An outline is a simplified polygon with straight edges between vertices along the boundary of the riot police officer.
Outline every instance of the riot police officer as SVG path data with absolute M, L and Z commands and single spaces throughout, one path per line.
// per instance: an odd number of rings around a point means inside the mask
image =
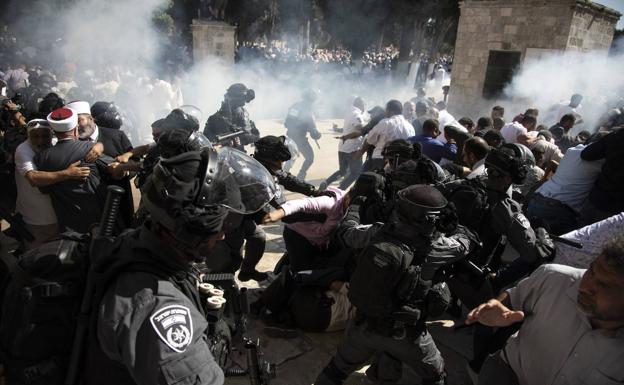
M 307 138 L 308 132 L 314 141 L 320 139 L 321 135 L 316 126 L 314 112 L 314 105 L 318 97 L 317 91 L 313 90 L 306 90 L 302 96 L 302 100 L 296 103 L 289 108 L 284 124 L 287 129 L 287 137 L 294 141 L 299 151 L 304 156 L 304 161 L 297 175 L 297 179 L 305 180 L 306 175 L 314 160 L 314 152 Z M 285 171 L 289 172 L 293 163 L 287 163 L 285 167 Z
M 439 267 L 462 258 L 470 252 L 475 244 L 475 238 L 467 232 L 460 231 L 449 237 L 437 231 L 437 223 L 447 202 L 440 192 L 431 186 L 415 185 L 402 190 L 398 194 L 395 209 L 390 219 L 381 229 L 369 228 L 374 234 L 370 243 L 357 257 L 357 265 L 350 281 L 348 298 L 357 309 L 356 315 L 349 325 L 335 355 L 315 381 L 316 385 L 341 384 L 354 371 L 376 355 L 377 361 L 366 374 L 383 383 L 395 383 L 401 378 L 400 362 L 407 364 L 419 374 L 425 384 L 443 384 L 445 379 L 444 361 L 425 326 L 427 310 L 426 301 L 435 274 Z M 395 370 L 388 370 L 394 365 Z
M 253 157 L 266 168 L 273 177 L 276 183 L 276 193 L 274 199 L 263 209 L 253 214 L 244 216 L 241 224 L 226 231 L 224 243 L 228 244 L 228 251 L 236 253 L 243 245 L 243 241 L 246 241 L 238 279 L 242 281 L 254 280 L 258 282 L 266 281 L 269 277 L 269 273 L 256 271 L 256 267 L 263 255 L 266 243 L 266 235 L 264 231 L 258 224 L 270 206 L 277 208 L 286 201 L 279 186 L 283 186 L 287 190 L 300 193 L 307 196 L 316 196 L 325 195 L 336 196 L 332 191 L 320 191 L 314 186 L 301 180 L 282 170 L 283 162 L 289 161 L 291 154 L 287 144 L 288 139 L 283 136 L 278 137 L 269 135 L 262 138 L 254 143 L 255 151 Z
M 334 192 L 321 190 L 299 178 L 294 176 L 288 172 L 283 170 L 283 164 L 291 159 L 291 152 L 289 144 L 291 139 L 284 136 L 276 136 L 268 135 L 258 140 L 254 145 L 255 147 L 254 158 L 267 168 L 267 169 L 276 179 L 277 183 L 289 191 L 300 193 L 307 196 L 319 196 L 324 195 L 333 196 Z
M 441 187 L 445 191 L 445 196 L 455 204 L 460 222 L 478 234 L 483 244 L 479 251 L 468 256 L 472 265 L 457 266 L 457 270 L 448 281 L 450 288 L 466 307 L 470 308 L 496 295 L 500 289 L 527 275 L 542 263 L 546 262 L 553 256 L 554 246 L 551 239 L 543 228 L 533 229 L 528 219 L 524 216 L 521 205 L 510 197 L 511 184 L 523 184 L 527 175 L 531 154 L 529 149 L 520 144 L 506 144 L 498 149 L 493 148 L 484 160 L 488 177 L 464 181 L 457 181 Z M 490 349 L 485 342 L 492 331 L 478 325 L 474 337 L 474 358 L 469 363 L 472 370 L 478 372 Z M 501 255 L 507 244 L 514 246 L 520 257 L 507 266 L 502 266 Z M 468 268 L 476 266 L 480 269 Z
M 167 384 L 185 382 L 196 384 L 223 384 L 223 372 L 214 359 L 221 360 L 222 349 L 211 349 L 215 342 L 214 335 L 207 335 L 212 328 L 206 319 L 205 309 L 196 287 L 198 277 L 192 266 L 193 262 L 203 261 L 222 234 L 222 227 L 229 210 L 244 213 L 256 211 L 274 196 L 274 187 L 268 173 L 254 159 L 225 147 L 218 152 L 211 148 L 205 148 L 201 151 L 187 152 L 159 162 L 145 184 L 142 191 L 150 218 L 142 227 L 121 236 L 94 268 L 100 278 L 96 290 L 97 306 L 90 335 L 86 384 Z M 122 264 L 126 266 L 119 274 L 107 278 L 107 272 Z
M 255 94 L 254 90 L 247 88 L 243 83 L 234 83 L 227 90 L 220 108 L 216 113 L 209 117 L 204 129 L 204 134 L 209 140 L 215 144 L 220 144 L 233 147 L 244 152 L 244 146 L 255 142 L 259 137 L 259 132 L 244 106 L 255 98 Z M 236 133 L 241 133 L 232 138 L 224 141 L 219 139 L 219 137 Z

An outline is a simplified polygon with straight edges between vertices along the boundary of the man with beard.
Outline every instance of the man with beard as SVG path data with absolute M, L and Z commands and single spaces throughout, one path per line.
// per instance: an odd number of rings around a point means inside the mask
M 120 130 L 106 127 L 98 126 L 95 122 L 91 114 L 91 108 L 88 102 L 84 101 L 75 101 L 67 104 L 67 107 L 72 109 L 78 113 L 78 122 L 79 140 L 103 144 L 103 153 L 108 156 L 117 160 L 120 164 L 127 163 L 132 155 L 133 146 L 124 132 Z M 121 179 L 111 182 L 124 188 L 125 194 L 121 206 L 121 217 L 126 228 L 131 226 L 134 212 L 134 208 L 129 178 L 130 177 L 126 176 Z M 117 169 L 120 174 L 125 174 L 121 169 Z
M 502 292 L 498 297 L 478 306 L 470 312 L 466 322 L 470 324 L 475 322 L 494 327 L 505 327 L 520 321 L 524 321 L 518 333 L 512 336 L 502 350 L 488 359 L 480 372 L 478 385 L 498 384 L 620 384 L 624 376 L 624 298 L 621 294 L 624 289 L 624 237 L 620 234 L 605 245 L 601 253 L 586 270 L 556 264 L 544 265 L 514 287 Z
M 43 193 L 49 193 L 56 214 L 61 231 L 69 229 L 79 232 L 87 232 L 91 225 L 98 222 L 104 201 L 104 185 L 101 181 L 101 172 L 113 172 L 107 166 L 114 162 L 109 157 L 98 157 L 95 161 L 80 163 L 90 169 L 89 175 L 83 180 L 68 180 L 42 188 Z M 35 157 L 35 164 L 39 170 L 52 172 L 63 170 L 78 161 L 84 160 L 87 155 L 97 144 L 78 140 L 79 134 L 77 113 L 72 109 L 64 107 L 56 110 L 49 114 L 47 120 L 58 139 L 57 144 L 38 153 Z
M 69 180 L 83 180 L 89 176 L 90 171 L 89 167 L 79 166 L 80 160 L 73 163 L 67 168 L 59 171 L 47 172 L 37 170 L 34 160 L 36 154 L 52 145 L 52 131 L 47 121 L 42 119 L 35 119 L 27 123 L 28 139 L 19 145 L 15 152 L 15 178 L 17 189 L 16 211 L 20 213 L 27 229 L 35 239 L 31 242 L 27 242 L 26 249 L 32 249 L 45 242 L 58 234 L 58 222 L 49 196 L 40 192 L 38 188 Z M 97 151 L 87 154 L 87 158 L 97 157 Z

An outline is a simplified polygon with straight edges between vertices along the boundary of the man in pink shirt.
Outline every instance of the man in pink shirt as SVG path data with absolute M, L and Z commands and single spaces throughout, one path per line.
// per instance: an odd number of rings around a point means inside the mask
M 351 200 L 350 194 L 337 188 L 329 187 L 328 190 L 336 193 L 335 197 L 324 196 L 303 198 L 289 201 L 285 203 L 278 209 L 264 216 L 263 223 L 275 222 L 284 218 L 286 223 L 284 230 L 284 239 L 288 253 L 290 269 L 294 272 L 311 269 L 319 267 L 318 262 L 320 257 L 328 254 L 330 235 L 339 224 L 343 218 Z M 289 216 L 301 213 L 316 217 L 316 219 L 289 223 Z M 321 216 L 324 220 L 320 221 Z

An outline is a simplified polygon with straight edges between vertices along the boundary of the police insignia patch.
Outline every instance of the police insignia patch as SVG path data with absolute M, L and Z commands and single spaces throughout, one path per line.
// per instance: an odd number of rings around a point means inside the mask
M 150 318 L 150 321 L 154 329 L 163 342 L 173 350 L 180 353 L 185 351 L 192 341 L 193 333 L 192 319 L 188 308 L 180 305 L 171 305 L 162 308 L 154 312 Z
M 515 217 L 520 224 L 523 228 L 528 229 L 531 225 L 528 219 L 521 213 L 517 213 L 516 215 L 515 213 Z

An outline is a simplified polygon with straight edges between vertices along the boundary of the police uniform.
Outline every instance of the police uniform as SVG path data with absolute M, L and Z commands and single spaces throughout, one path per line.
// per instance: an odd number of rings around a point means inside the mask
M 381 230 L 375 226 L 357 229 L 363 239 L 372 234 L 372 241 L 357 258 L 357 266 L 350 280 L 349 298 L 357 309 L 356 315 L 349 325 L 334 357 L 315 381 L 316 385 L 340 384 L 353 372 L 376 356 L 376 362 L 366 374 L 383 383 L 397 383 L 401 375 L 400 365 L 405 362 L 423 379 L 423 384 L 443 384 L 445 376 L 443 359 L 425 325 L 426 315 L 424 304 L 430 283 L 437 269 L 442 265 L 453 262 L 466 256 L 474 246 L 474 239 L 461 231 L 449 237 L 435 231 L 428 234 L 420 224 L 409 224 L 395 212 L 389 222 Z M 429 191 L 433 187 L 425 186 L 413 186 L 405 190 L 423 189 Z M 352 223 L 343 230 L 353 229 L 357 226 Z M 349 221 L 354 222 L 356 217 L 353 212 Z M 442 197 L 438 202 L 446 204 Z
M 120 261 L 128 260 L 129 267 L 109 284 L 97 308 L 95 328 L 91 335 L 88 363 L 90 368 L 86 371 L 87 384 L 168 384 L 223 384 L 224 376 L 212 355 L 207 340 L 208 323 L 199 300 L 195 278 L 188 263 L 175 261 L 171 247 L 156 237 L 146 225 L 127 235 L 116 253 Z
M 308 170 L 311 166 L 314 160 L 314 152 L 307 138 L 308 132 L 316 140 L 320 138 L 320 134 L 317 129 L 313 112 L 309 106 L 310 102 L 302 101 L 291 106 L 288 111 L 288 114 L 284 123 L 287 129 L 287 136 L 294 141 L 304 158 L 304 161 L 297 176 L 300 179 L 305 179 Z M 295 160 L 290 160 L 285 166 L 285 170 L 288 172 Z
M 244 152 L 244 146 L 253 143 L 259 139 L 259 132 L 253 121 L 249 119 L 249 115 L 247 111 L 244 107 L 236 107 L 230 112 L 225 102 L 224 102 L 221 107 L 216 113 L 209 117 L 204 129 L 204 134 L 212 143 L 217 143 L 217 136 L 221 136 L 237 132 L 243 130 L 245 133 L 239 136 L 241 144 L 233 147 Z

